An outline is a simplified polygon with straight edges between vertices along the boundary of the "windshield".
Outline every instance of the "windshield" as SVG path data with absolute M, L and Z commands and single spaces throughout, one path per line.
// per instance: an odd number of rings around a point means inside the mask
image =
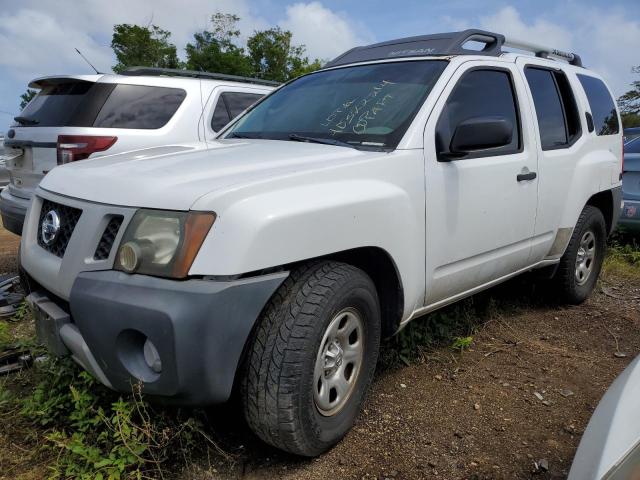
M 360 146 L 387 149 L 395 148 L 447 64 L 444 60 L 425 60 L 372 64 L 348 67 L 318 72 L 300 78 L 276 91 L 243 116 L 223 137 L 228 138 L 255 138 L 281 140 L 314 141 L 356 147 Z

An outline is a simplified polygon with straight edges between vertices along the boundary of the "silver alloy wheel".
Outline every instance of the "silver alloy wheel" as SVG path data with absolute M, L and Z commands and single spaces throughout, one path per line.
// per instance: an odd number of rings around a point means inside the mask
M 364 350 L 364 331 L 363 322 L 359 312 L 352 308 L 346 308 L 335 315 L 327 327 L 317 354 L 314 372 L 314 400 L 319 412 L 325 416 L 332 416 L 339 412 L 344 406 L 350 397 L 355 387 L 362 363 Z
M 585 232 L 580 242 L 577 254 L 575 268 L 575 276 L 576 284 L 580 286 L 585 284 L 588 280 L 592 271 L 596 254 L 596 239 L 594 233 L 590 231 Z

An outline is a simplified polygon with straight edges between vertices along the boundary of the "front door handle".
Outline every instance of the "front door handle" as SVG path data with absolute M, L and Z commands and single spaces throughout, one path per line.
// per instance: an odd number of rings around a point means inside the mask
M 537 176 L 536 172 L 530 172 L 526 173 L 521 173 L 517 175 L 517 180 L 518 182 L 534 180 Z

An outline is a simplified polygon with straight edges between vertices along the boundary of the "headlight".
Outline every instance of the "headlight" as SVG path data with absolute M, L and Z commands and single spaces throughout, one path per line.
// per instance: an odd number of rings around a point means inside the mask
M 215 219 L 215 214 L 206 212 L 179 212 L 139 209 L 127 227 L 117 254 L 114 268 L 130 273 L 136 273 L 175 278 L 185 278 L 191 265 Z

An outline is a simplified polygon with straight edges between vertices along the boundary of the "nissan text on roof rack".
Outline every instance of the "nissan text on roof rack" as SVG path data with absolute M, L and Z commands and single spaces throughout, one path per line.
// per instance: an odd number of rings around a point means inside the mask
M 258 79 L 212 73 L 159 68 L 131 67 L 118 76 L 112 74 L 57 76 L 44 77 L 33 80 L 29 86 L 40 90 L 19 116 L 15 117 L 16 122 L 7 133 L 5 159 L 12 180 L 0 196 L 0 210 L 4 227 L 16 234 L 21 234 L 25 214 L 34 190 L 45 174 L 58 165 L 96 157 L 163 145 L 188 144 L 189 149 L 206 148 L 206 143 L 232 119 L 275 87 L 277 83 Z
M 228 401 L 234 385 L 238 386 L 245 416 L 254 433 L 273 446 L 300 455 L 315 456 L 333 446 L 351 427 L 374 374 L 381 337 L 394 334 L 411 320 L 519 274 L 538 268 L 554 283 L 557 297 L 574 305 L 587 299 L 595 284 L 604 258 L 606 237 L 615 226 L 621 207 L 622 138 L 618 111 L 601 77 L 580 65 L 579 56 L 518 42 L 536 55 L 502 52 L 508 40 L 496 32 L 472 31 L 408 38 L 349 50 L 320 70 L 292 81 L 271 93 L 226 127 L 208 149 L 144 159 L 108 157 L 61 166 L 47 175 L 37 190 L 27 216 L 20 250 L 23 274 L 41 340 L 56 354 L 68 354 L 109 388 L 128 392 L 137 381 L 146 395 L 179 404 L 204 405 Z M 481 49 L 467 49 L 469 41 L 480 43 Z

